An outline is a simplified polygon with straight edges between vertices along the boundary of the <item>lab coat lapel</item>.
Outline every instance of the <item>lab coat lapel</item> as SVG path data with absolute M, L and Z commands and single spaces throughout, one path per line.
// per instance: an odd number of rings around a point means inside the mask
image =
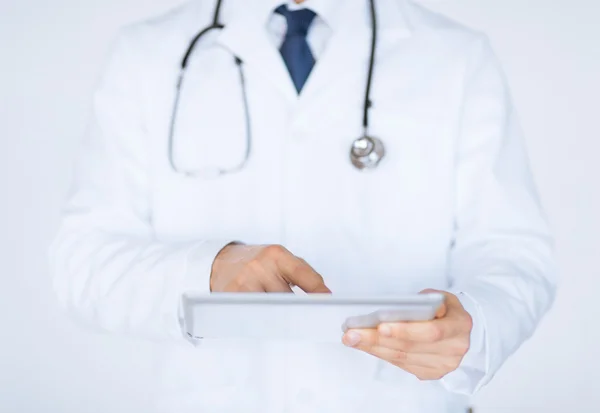
M 279 52 L 270 39 L 264 22 L 250 13 L 234 13 L 217 39 L 217 43 L 229 50 L 235 55 L 241 59 L 246 70 L 260 74 L 263 78 L 277 88 L 287 100 L 294 101 L 298 98 L 290 76 Z
M 372 35 L 369 2 L 365 1 L 348 1 L 339 7 L 342 15 L 338 17 L 338 24 L 329 40 L 324 53 L 319 59 L 301 93 L 300 111 L 304 105 L 309 105 L 317 96 L 335 83 L 352 75 L 364 74 L 364 83 L 356 85 L 358 91 L 364 89 L 369 61 Z M 412 32 L 403 6 L 405 0 L 380 0 L 375 2 L 378 24 L 378 31 L 376 53 L 376 62 L 383 57 L 400 41 L 410 36 Z

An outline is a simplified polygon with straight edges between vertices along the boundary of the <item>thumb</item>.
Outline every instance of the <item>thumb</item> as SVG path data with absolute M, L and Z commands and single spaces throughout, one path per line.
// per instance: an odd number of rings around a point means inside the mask
M 444 301 L 437 310 L 435 316 L 435 318 L 442 318 L 446 316 L 447 312 L 447 304 L 445 299 Z M 434 293 L 437 294 L 442 294 L 446 297 L 446 293 L 442 291 L 433 289 L 425 289 L 420 292 L 420 294 L 430 294 Z

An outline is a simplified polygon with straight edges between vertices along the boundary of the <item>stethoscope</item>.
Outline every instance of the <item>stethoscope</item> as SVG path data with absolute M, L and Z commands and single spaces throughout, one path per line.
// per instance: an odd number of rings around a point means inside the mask
M 209 176 L 218 176 L 238 172 L 246 166 L 251 154 L 252 133 L 243 62 L 240 58 L 234 55 L 234 62 L 238 69 L 240 81 L 246 126 L 246 150 L 243 160 L 236 166 L 228 169 L 214 168 L 208 168 L 192 171 L 180 169 L 175 163 L 173 154 L 174 150 L 174 132 L 177 119 L 178 109 L 181 92 L 184 83 L 186 71 L 190 57 L 198 41 L 206 34 L 214 30 L 222 30 L 225 26 L 219 22 L 222 0 L 217 0 L 211 24 L 199 32 L 192 40 L 181 62 L 180 72 L 176 88 L 176 93 L 170 126 L 168 146 L 169 161 L 173 171 L 190 177 Z M 352 142 L 349 154 L 351 164 L 359 170 L 375 169 L 381 161 L 385 155 L 385 149 L 381 140 L 369 135 L 369 112 L 372 106 L 371 91 L 375 59 L 377 35 L 377 21 L 374 0 L 369 0 L 372 35 L 368 72 L 363 109 L 363 135 Z

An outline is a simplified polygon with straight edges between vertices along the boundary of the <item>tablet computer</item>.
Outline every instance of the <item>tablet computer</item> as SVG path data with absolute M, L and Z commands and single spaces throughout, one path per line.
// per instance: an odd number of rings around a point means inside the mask
M 190 293 L 183 296 L 183 308 L 184 328 L 190 337 L 197 340 L 208 339 L 299 340 L 322 341 L 326 342 L 339 341 L 343 333 L 349 328 L 376 328 L 381 322 L 410 321 L 425 321 L 433 319 L 437 311 L 444 301 L 445 295 L 438 293 L 391 296 L 349 296 L 330 294 L 251 293 L 224 293 L 198 294 Z

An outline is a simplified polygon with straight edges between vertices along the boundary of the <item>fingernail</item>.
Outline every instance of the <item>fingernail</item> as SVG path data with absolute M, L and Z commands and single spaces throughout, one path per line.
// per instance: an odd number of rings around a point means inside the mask
M 359 334 L 355 332 L 348 332 L 346 335 L 346 344 L 349 346 L 355 346 L 358 344 L 359 344 L 361 338 Z
M 391 337 L 392 333 L 390 326 L 384 324 L 379 326 L 379 331 L 380 335 L 387 337 Z

